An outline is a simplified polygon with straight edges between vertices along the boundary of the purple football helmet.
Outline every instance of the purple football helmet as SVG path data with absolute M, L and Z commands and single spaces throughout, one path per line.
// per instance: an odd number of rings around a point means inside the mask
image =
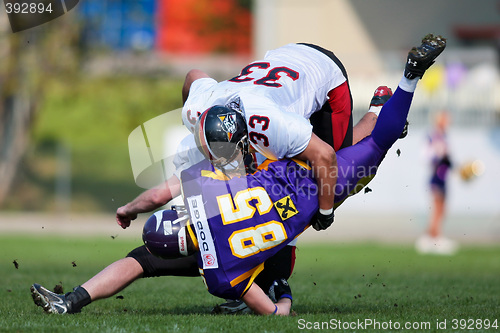
M 165 259 L 172 259 L 190 255 L 192 253 L 188 251 L 186 223 L 187 219 L 187 216 L 179 218 L 178 214 L 173 206 L 174 210 L 164 210 L 158 211 L 151 215 L 144 225 L 142 238 L 145 245 L 149 252 L 158 257 Z

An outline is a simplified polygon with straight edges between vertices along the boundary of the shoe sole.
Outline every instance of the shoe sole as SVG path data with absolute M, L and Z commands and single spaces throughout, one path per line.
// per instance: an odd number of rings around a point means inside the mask
M 49 303 L 43 295 L 39 293 L 37 289 L 33 286 L 30 287 L 31 293 L 31 295 L 35 304 L 38 306 L 42 307 L 43 309 L 46 313 L 50 314 L 54 313 L 54 312 Z
M 435 36 L 432 34 L 428 34 L 422 39 L 422 43 L 419 47 L 414 47 L 409 51 L 404 75 L 409 79 L 413 79 L 418 77 L 422 77 L 427 69 L 434 63 L 436 58 L 443 52 L 446 46 L 446 39 L 439 35 Z M 409 63 L 415 68 L 408 68 Z
M 422 58 L 429 55 L 433 54 L 432 57 L 434 59 L 438 57 L 444 50 L 446 46 L 446 39 L 440 36 L 435 36 L 431 34 L 427 34 L 422 40 L 422 44 L 418 47 L 413 47 L 409 52 L 417 58 Z
M 422 40 L 422 44 L 426 44 L 436 48 L 444 48 L 446 45 L 446 39 L 439 35 L 437 36 L 432 35 L 434 34 L 427 34 Z

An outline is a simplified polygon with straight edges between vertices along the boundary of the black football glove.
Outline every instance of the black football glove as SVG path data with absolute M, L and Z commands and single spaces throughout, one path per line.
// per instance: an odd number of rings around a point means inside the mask
M 312 227 L 317 231 L 319 231 L 327 229 L 334 221 L 334 212 L 328 215 L 324 215 L 322 214 L 318 211 L 312 219 L 311 222 Z
M 269 289 L 268 294 L 268 295 L 273 302 L 276 302 L 283 298 L 289 298 L 292 302 L 292 294 L 291 289 L 286 279 L 282 278 L 274 281 Z

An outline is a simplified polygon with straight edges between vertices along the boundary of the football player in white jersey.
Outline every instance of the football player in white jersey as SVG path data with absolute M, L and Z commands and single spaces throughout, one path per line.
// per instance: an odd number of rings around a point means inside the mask
M 326 229 L 333 221 L 333 208 L 332 204 L 337 176 L 336 169 L 337 165 L 335 150 L 352 145 L 352 100 L 345 68 L 332 52 L 311 44 L 289 44 L 274 50 L 268 51 L 263 60 L 253 62 L 245 67 L 238 76 L 219 83 L 200 70 L 193 70 L 188 73 L 183 89 L 183 98 L 185 102 L 182 112 L 184 124 L 193 132 L 196 120 L 206 110 L 215 105 L 226 106 L 243 114 L 248 128 L 248 138 L 251 148 L 269 159 L 296 158 L 310 162 L 316 172 L 316 179 L 320 187 L 320 209 L 316 217 L 318 222 L 314 227 L 318 230 Z M 363 137 L 370 133 L 372 127 L 366 131 Z

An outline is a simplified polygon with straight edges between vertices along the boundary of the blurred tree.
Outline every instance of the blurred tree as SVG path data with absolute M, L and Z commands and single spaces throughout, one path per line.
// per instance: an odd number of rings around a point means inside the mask
M 7 16 L 0 14 L 0 206 L 8 194 L 16 175 L 30 139 L 31 128 L 48 83 L 53 77 L 68 76 L 73 76 L 77 74 L 79 61 L 78 57 L 77 42 L 79 34 L 76 22 L 65 16 L 51 22 L 35 28 L 12 34 Z

